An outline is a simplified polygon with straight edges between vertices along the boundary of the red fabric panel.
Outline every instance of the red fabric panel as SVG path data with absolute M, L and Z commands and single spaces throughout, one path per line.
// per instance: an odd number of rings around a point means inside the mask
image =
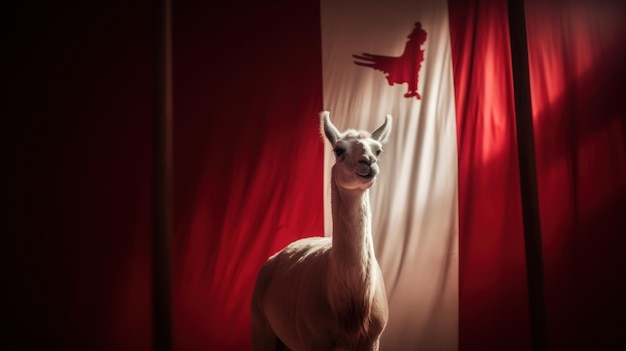
M 151 64 L 149 6 L 148 2 L 109 1 L 91 5 L 86 2 L 61 1 L 52 3 L 4 3 L 12 9 L 2 8 L 11 28 L 2 32 L 11 36 L 4 44 L 0 80 L 4 88 L 2 108 L 3 151 L 10 154 L 3 159 L 3 203 L 2 252 L 2 334 L 0 350 L 151 350 L 150 170 L 151 156 Z
M 319 132 L 318 112 L 322 109 L 319 1 L 235 2 L 222 3 L 218 12 L 211 4 L 192 1 L 176 1 L 173 8 L 174 84 L 175 233 L 172 242 L 174 342 L 177 350 L 245 350 L 250 348 L 250 300 L 257 271 L 268 257 L 291 241 L 306 236 L 323 235 L 323 141 Z
M 526 277 L 517 155 L 512 82 L 506 1 L 463 1 L 451 0 L 449 4 L 451 40 L 456 100 L 459 172 L 459 350 L 527 350 L 530 346 Z
M 624 217 L 626 206 L 626 108 L 623 85 L 626 80 L 626 49 L 624 17 L 626 6 L 623 1 L 549 2 L 532 0 L 527 2 L 527 20 L 532 94 L 536 144 L 538 181 L 545 267 L 546 305 L 550 347 L 555 350 L 588 349 L 626 349 L 624 334 L 626 327 L 626 276 L 623 271 L 626 266 L 626 224 Z

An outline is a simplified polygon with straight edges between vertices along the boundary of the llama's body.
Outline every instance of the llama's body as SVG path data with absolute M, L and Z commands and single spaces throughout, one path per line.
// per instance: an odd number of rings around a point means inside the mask
M 326 113 L 323 117 L 324 132 L 335 148 L 337 155 L 337 162 L 333 168 L 331 181 L 332 197 L 333 236 L 306 238 L 294 242 L 271 257 L 259 272 L 252 300 L 252 350 L 275 350 L 280 341 L 293 351 L 321 350 L 378 350 L 379 339 L 386 324 L 388 315 L 387 302 L 382 275 L 375 256 L 371 231 L 371 213 L 369 201 L 369 188 L 374 184 L 378 170 L 376 158 L 389 133 L 390 119 L 370 137 L 369 133 L 350 130 L 342 134 L 333 127 Z

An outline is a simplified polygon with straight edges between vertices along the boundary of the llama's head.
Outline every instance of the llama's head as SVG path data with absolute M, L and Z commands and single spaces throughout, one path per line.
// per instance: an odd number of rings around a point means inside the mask
M 359 189 L 364 190 L 369 188 L 374 184 L 379 171 L 379 167 L 377 161 L 383 150 L 382 146 L 388 139 L 391 130 L 392 120 L 391 116 L 387 115 L 384 123 L 372 133 L 350 129 L 341 132 L 331 123 L 328 111 L 322 111 L 320 115 L 323 134 L 327 137 L 333 148 L 336 158 L 336 162 L 332 169 L 333 178 L 339 187 L 350 189 Z

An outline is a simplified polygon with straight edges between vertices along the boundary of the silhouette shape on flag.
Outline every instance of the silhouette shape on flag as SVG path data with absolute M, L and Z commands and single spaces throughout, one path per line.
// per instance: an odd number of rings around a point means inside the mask
M 397 84 L 408 83 L 408 89 L 404 96 L 408 98 L 413 97 L 421 100 L 421 95 L 417 92 L 418 86 L 419 72 L 424 56 L 424 50 L 421 48 L 426 40 L 427 32 L 421 28 L 421 22 L 416 22 L 414 28 L 407 38 L 409 39 L 406 44 L 402 55 L 398 57 L 377 55 L 366 53 L 359 55 L 351 55 L 356 59 L 361 61 L 353 61 L 357 65 L 371 68 L 382 71 L 387 79 L 390 86 Z

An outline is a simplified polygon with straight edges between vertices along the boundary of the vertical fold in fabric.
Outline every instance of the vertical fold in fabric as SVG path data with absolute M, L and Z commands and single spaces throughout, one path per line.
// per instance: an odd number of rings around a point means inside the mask
M 530 348 L 528 305 L 518 162 L 517 157 L 513 92 L 506 1 L 464 1 L 450 0 L 449 6 L 455 93 L 456 101 L 459 167 L 459 240 L 460 244 L 459 283 L 459 341 L 462 350 L 526 350 Z
M 390 139 L 380 160 L 382 174 L 371 191 L 373 214 L 373 233 L 377 257 L 383 271 L 390 307 L 389 321 L 381 341 L 381 350 L 456 350 L 458 319 L 458 230 L 456 121 L 447 8 L 445 2 L 421 1 L 341 1 L 321 0 L 323 86 L 324 108 L 330 111 L 332 121 L 340 129 L 351 128 L 373 130 L 383 123 L 386 113 L 394 116 L 394 125 Z M 332 223 L 330 212 L 330 169 L 335 159 L 326 142 L 324 183 L 326 235 L 331 235 Z M 421 32 L 415 32 L 417 22 L 426 35 L 425 41 Z M 423 61 L 418 51 L 423 49 Z

